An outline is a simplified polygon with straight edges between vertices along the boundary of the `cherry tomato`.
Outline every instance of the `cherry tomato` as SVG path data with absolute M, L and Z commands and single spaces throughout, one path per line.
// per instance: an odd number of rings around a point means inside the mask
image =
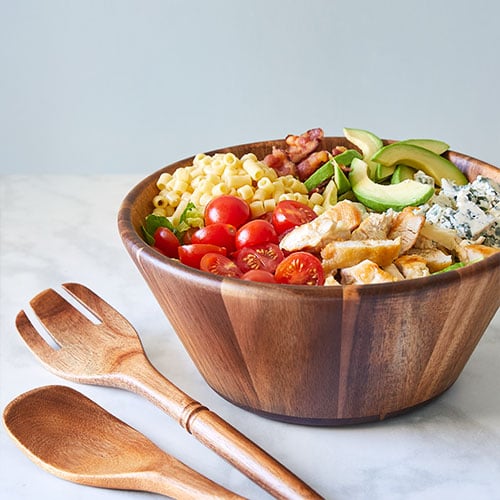
M 247 202 L 240 198 L 230 195 L 222 195 L 212 199 L 206 206 L 204 213 L 205 223 L 207 226 L 216 223 L 221 223 L 230 224 L 235 227 L 238 228 L 248 221 L 250 218 L 250 208 Z
M 292 200 L 284 200 L 279 202 L 273 212 L 272 222 L 276 230 L 279 235 L 283 234 L 297 226 L 309 222 L 317 217 L 316 213 L 308 206 L 300 202 Z
M 270 273 L 274 273 L 278 264 L 282 261 L 284 257 L 283 253 L 277 244 L 273 243 L 267 243 L 262 245 L 258 245 L 253 247 L 245 247 L 239 250 L 236 254 L 236 263 L 243 273 L 245 273 L 251 270 L 263 270 Z
M 247 271 L 247 272 L 241 276 L 241 279 L 251 281 L 259 282 L 276 283 L 276 280 L 273 274 L 264 270 L 258 269 L 252 270 Z
M 201 258 L 200 265 L 201 270 L 222 276 L 233 277 L 237 278 L 242 276 L 242 272 L 232 260 L 222 254 L 216 253 L 207 253 Z
M 198 243 L 203 243 L 214 244 L 218 246 L 225 247 L 229 253 L 233 252 L 235 249 L 235 240 L 236 228 L 232 225 L 218 222 L 206 226 L 197 230 L 197 231 L 192 234 L 191 239 L 191 243 L 195 244 Z
M 181 262 L 191 267 L 198 268 L 200 267 L 200 262 L 203 256 L 208 253 L 218 253 L 226 256 L 226 248 L 211 244 L 200 244 L 193 244 L 183 245 L 179 246 L 178 251 L 179 258 Z
M 158 227 L 154 234 L 154 241 L 155 239 L 154 247 L 158 250 L 163 254 L 169 257 L 176 258 L 178 257 L 178 248 L 180 244 L 178 239 L 171 230 L 165 227 Z
M 324 285 L 324 274 L 321 262 L 317 257 L 307 252 L 299 251 L 288 255 L 278 266 L 275 273 L 275 278 L 278 283 L 298 285 Z
M 278 243 L 278 236 L 272 224 L 262 219 L 256 219 L 248 222 L 239 228 L 236 234 L 235 239 L 236 248 L 238 249 L 269 243 Z

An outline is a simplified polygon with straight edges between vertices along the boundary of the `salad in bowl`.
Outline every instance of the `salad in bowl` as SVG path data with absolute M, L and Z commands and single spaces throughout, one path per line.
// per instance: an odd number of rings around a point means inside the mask
M 445 142 L 433 139 L 412 139 L 385 143 L 371 131 L 348 128 L 343 130 L 347 146 L 326 147 L 322 128 L 315 128 L 298 135 L 287 135 L 282 146 L 275 146 L 260 158 L 250 151 L 239 156 L 230 151 L 196 155 L 191 164 L 177 169 L 172 173 L 162 172 L 157 179 L 157 191 L 151 200 L 153 208 L 143 222 L 142 229 L 146 241 L 160 252 L 189 266 L 226 277 L 270 283 L 321 286 L 384 283 L 423 277 L 468 265 L 500 251 L 500 185 L 494 179 L 481 175 L 470 181 L 455 164 L 446 157 L 449 147 Z

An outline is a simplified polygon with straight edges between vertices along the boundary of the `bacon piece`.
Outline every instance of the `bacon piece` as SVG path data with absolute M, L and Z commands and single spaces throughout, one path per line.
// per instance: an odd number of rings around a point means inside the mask
M 276 171 L 279 176 L 292 175 L 296 177 L 297 175 L 297 169 L 295 164 L 291 161 L 289 159 L 285 151 L 275 147 L 273 147 L 272 153 L 266 155 L 262 161 L 268 166 Z
M 299 136 L 290 134 L 286 137 L 285 141 L 287 145 L 287 153 L 290 160 L 295 163 L 298 163 L 304 159 L 317 149 L 324 136 L 323 130 L 320 128 L 315 128 L 307 131 Z
M 306 158 L 300 162 L 297 166 L 297 170 L 298 176 L 301 181 L 304 181 L 318 169 L 319 167 L 327 162 L 329 158 L 329 155 L 327 151 L 320 151 L 312 153 Z

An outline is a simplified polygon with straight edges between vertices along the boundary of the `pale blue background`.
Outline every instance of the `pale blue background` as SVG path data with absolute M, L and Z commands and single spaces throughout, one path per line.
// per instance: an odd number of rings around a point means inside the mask
M 238 143 L 281 137 L 320 125 L 330 135 L 340 135 L 343 126 L 367 128 L 381 136 L 395 138 L 432 137 L 448 141 L 453 148 L 498 165 L 500 141 L 500 2 L 496 0 L 422 0 L 409 2 L 356 0 L 342 1 L 281 1 L 81 0 L 0 0 L 0 173 L 55 172 L 99 172 L 148 173 L 178 159 L 202 151 Z

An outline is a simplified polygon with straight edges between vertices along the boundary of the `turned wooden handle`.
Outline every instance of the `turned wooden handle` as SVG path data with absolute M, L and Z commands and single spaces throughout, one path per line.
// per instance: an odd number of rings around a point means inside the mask
M 220 417 L 186 394 L 157 371 L 147 358 L 142 361 L 137 357 L 122 365 L 122 374 L 117 374 L 114 384 L 142 395 L 162 409 L 203 444 L 225 459 L 262 488 L 278 499 L 321 499 L 322 497 L 278 461 Z
M 277 498 L 282 499 L 317 499 L 321 498 L 318 494 L 290 471 L 256 444 L 246 437 L 216 414 L 205 407 L 194 413 L 190 420 L 189 432 L 205 445 L 232 464 L 257 484 Z

